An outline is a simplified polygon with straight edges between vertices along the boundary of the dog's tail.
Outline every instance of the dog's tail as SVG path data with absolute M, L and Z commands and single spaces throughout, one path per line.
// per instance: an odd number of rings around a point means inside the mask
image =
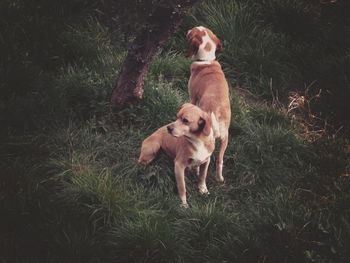
M 218 121 L 214 113 L 212 111 L 210 114 L 212 124 L 212 128 L 214 133 L 214 138 L 216 138 L 220 137 L 220 130 Z

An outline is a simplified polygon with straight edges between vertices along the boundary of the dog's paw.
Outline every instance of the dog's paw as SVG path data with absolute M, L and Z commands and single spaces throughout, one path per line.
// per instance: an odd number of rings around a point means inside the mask
M 189 206 L 187 202 L 185 203 L 182 202 L 180 205 L 181 208 L 185 208 L 185 209 L 189 208 Z
M 217 182 L 222 183 L 224 183 L 224 177 L 222 176 L 216 176 L 215 178 Z
M 205 195 L 209 195 L 209 192 L 206 186 L 207 185 L 200 185 L 199 187 L 198 185 L 199 192 L 200 194 Z

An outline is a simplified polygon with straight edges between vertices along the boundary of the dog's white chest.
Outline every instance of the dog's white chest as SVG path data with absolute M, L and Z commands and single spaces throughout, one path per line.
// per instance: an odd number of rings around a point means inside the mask
M 191 159 L 190 166 L 193 167 L 198 166 L 205 162 L 210 156 L 211 154 L 202 142 L 195 142 L 194 145 L 195 149 L 190 159 Z

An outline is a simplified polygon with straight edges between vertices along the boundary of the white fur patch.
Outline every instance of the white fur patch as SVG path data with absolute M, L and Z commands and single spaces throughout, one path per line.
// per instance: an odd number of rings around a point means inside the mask
M 205 32 L 205 34 L 202 38 L 202 42 L 198 49 L 198 52 L 194 55 L 192 57 L 193 61 L 194 60 L 212 61 L 216 59 L 215 53 L 216 49 L 216 45 L 212 39 L 209 36 L 204 27 L 196 27 L 200 30 Z M 205 50 L 205 45 L 206 47 L 207 43 L 210 43 L 212 47 L 210 50 L 210 51 Z
M 209 65 L 213 62 L 209 61 L 196 61 L 194 62 L 193 63 L 193 64 L 202 65 Z
M 193 145 L 195 149 L 194 153 L 193 154 L 191 157 L 193 160 L 190 165 L 191 167 L 196 166 L 198 166 L 202 164 L 210 157 L 211 153 L 209 153 L 203 142 L 199 140 L 191 140 L 191 142 Z

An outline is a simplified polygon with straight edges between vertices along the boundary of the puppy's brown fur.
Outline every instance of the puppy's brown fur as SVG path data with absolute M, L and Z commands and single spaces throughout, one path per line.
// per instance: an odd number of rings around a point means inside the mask
M 181 108 L 177 115 L 177 120 L 170 124 L 160 128 L 143 141 L 140 156 L 138 161 L 140 164 L 147 165 L 153 160 L 161 149 L 174 159 L 175 169 L 175 174 L 179 196 L 184 207 L 187 207 L 185 180 L 184 174 L 186 168 L 198 168 L 199 177 L 198 186 L 200 193 L 208 193 L 206 182 L 206 177 L 211 155 L 215 146 L 215 141 L 212 129 L 212 124 L 211 117 L 205 112 L 193 104 L 185 103 Z
M 189 31 L 187 35 L 190 47 L 189 54 L 194 61 L 191 66 L 191 75 L 188 86 L 190 98 L 192 103 L 198 106 L 203 110 L 209 113 L 214 113 L 215 117 L 213 125 L 214 134 L 215 138 L 219 138 L 221 142 L 218 156 L 216 164 L 216 179 L 221 182 L 225 181 L 222 175 L 223 161 L 224 154 L 228 144 L 228 131 L 231 117 L 231 113 L 229 95 L 229 88 L 220 64 L 215 59 L 215 54 L 221 47 L 220 40 L 209 29 L 202 27 L 195 27 Z

